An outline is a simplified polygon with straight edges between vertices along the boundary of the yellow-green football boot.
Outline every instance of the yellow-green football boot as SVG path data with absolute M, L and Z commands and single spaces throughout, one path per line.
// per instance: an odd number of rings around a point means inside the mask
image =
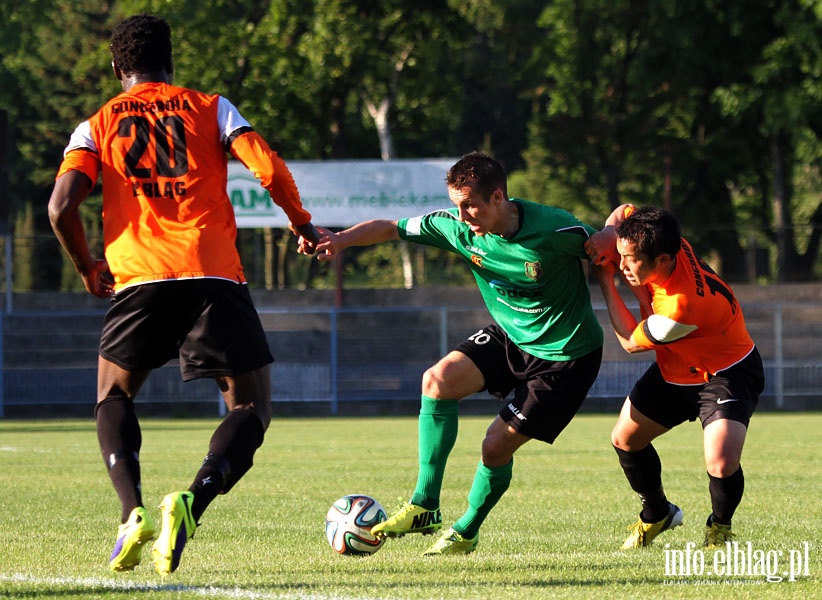
M 683 511 L 678 507 L 673 504 L 669 503 L 669 512 L 665 519 L 654 523 L 645 523 L 641 518 L 635 523 L 628 527 L 630 534 L 622 546 L 622 550 L 627 550 L 651 546 L 654 539 L 661 533 L 681 525 L 683 521 Z
M 402 506 L 400 510 L 386 520 L 372 527 L 371 534 L 380 537 L 400 537 L 411 533 L 432 534 L 441 529 L 442 525 L 441 509 L 429 510 L 417 505 L 407 503 Z
M 152 549 L 152 555 L 155 571 L 163 577 L 173 572 L 178 568 L 182 552 L 188 540 L 192 538 L 197 527 L 191 511 L 194 495 L 190 492 L 175 492 L 165 496 L 160 506 L 162 510 L 162 525 L 160 534 Z
M 710 520 L 706 523 L 705 538 L 703 545 L 708 549 L 717 549 L 723 547 L 728 542 L 733 542 L 736 536 L 732 531 L 730 524 L 726 524 L 714 523 Z
M 155 536 L 155 525 L 149 513 L 142 507 L 136 507 L 131 512 L 127 521 L 119 526 L 116 542 L 109 560 L 109 568 L 113 571 L 118 572 L 131 570 L 140 563 L 144 544 Z
M 442 534 L 438 541 L 424 552 L 422 556 L 430 556 L 452 554 L 467 554 L 472 552 L 477 548 L 479 538 L 478 534 L 475 538 L 467 538 L 457 532 L 452 527 Z

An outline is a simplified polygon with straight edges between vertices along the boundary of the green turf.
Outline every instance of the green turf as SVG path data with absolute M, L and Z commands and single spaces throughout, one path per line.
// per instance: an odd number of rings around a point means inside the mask
M 706 573 L 701 576 L 666 576 L 666 559 L 702 540 L 704 520 L 710 511 L 699 424 L 682 425 L 657 441 L 668 496 L 685 510 L 685 525 L 663 535 L 652 548 L 627 554 L 617 550 L 639 509 L 608 440 L 615 415 L 580 415 L 552 446 L 531 442 L 516 455 L 512 485 L 483 527 L 475 554 L 424 559 L 420 555 L 435 538 L 416 535 L 390 541 L 375 555 L 361 559 L 333 553 L 324 536 L 324 514 L 335 499 L 351 492 L 375 496 L 390 512 L 411 494 L 416 476 L 416 418 L 275 419 L 254 467 L 232 492 L 213 503 L 184 554 L 180 570 L 163 580 L 154 574 L 147 556 L 134 572 L 114 575 L 106 567 L 118 524 L 119 506 L 98 452 L 92 421 L 0 421 L 0 598 L 114 598 L 387 599 L 674 598 L 820 598 L 822 530 L 822 414 L 759 414 L 754 417 L 745 451 L 746 495 L 734 521 L 740 543 L 777 562 L 780 577 L 789 567 L 789 557 L 808 543 L 809 565 L 795 580 L 768 584 L 764 575 L 708 576 L 713 554 L 705 553 Z M 215 420 L 143 420 L 143 497 L 153 511 L 165 493 L 187 488 L 205 452 Z M 465 417 L 447 470 L 441 506 L 446 527 L 460 516 L 479 456 L 479 445 L 491 417 Z

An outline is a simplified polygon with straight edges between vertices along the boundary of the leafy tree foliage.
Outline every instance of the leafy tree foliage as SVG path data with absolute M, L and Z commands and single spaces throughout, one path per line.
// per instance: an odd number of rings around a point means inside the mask
M 745 120 L 753 126 L 748 129 L 748 137 L 761 151 L 750 161 L 764 176 L 764 184 L 757 191 L 762 197 L 770 199 L 770 206 L 763 204 L 759 217 L 764 228 L 775 243 L 777 251 L 776 272 L 779 281 L 801 281 L 813 278 L 822 234 L 822 196 L 818 187 L 822 149 L 822 3 L 808 0 L 773 2 L 767 23 L 767 35 L 761 49 L 748 64 L 745 79 L 717 90 L 717 100 L 729 121 Z
M 776 229 L 779 279 L 809 279 L 814 277 L 819 238 L 813 234 L 801 259 L 796 253 L 790 185 L 800 169 L 809 169 L 804 181 L 814 181 L 819 172 L 819 142 L 807 143 L 810 111 L 819 92 L 820 20 L 807 2 L 775 1 L 752 6 L 696 0 L 641 3 L 628 1 L 580 3 L 574 0 L 557 0 L 546 7 L 541 20 L 546 32 L 539 53 L 546 72 L 539 84 L 545 91 L 541 111 L 533 116 L 531 144 L 525 153 L 530 165 L 519 184 L 536 184 L 549 200 L 587 215 L 600 214 L 624 201 L 665 205 L 677 213 L 700 252 L 713 255 L 726 278 L 740 278 L 751 272 L 747 263 L 759 243 L 748 221 L 737 219 L 746 212 L 757 215 L 756 225 L 764 230 Z M 794 135 L 806 140 L 803 160 L 792 152 Z M 758 206 L 740 211 L 734 198 L 758 198 Z M 815 201 L 803 196 L 802 206 L 819 206 L 818 189 Z M 740 231 L 739 222 L 746 223 L 747 231 Z
M 2 101 L 9 112 L 11 153 L 9 169 L 12 221 L 14 225 L 16 254 L 14 267 L 15 287 L 24 290 L 50 289 L 61 282 L 63 270 L 61 257 L 55 248 L 46 213 L 46 207 L 56 168 L 69 135 L 79 121 L 79 115 L 90 114 L 103 87 L 113 91 L 115 85 L 103 83 L 108 62 L 101 40 L 107 38 L 109 29 L 106 4 L 88 1 L 54 0 L 48 2 L 6 3 L 2 10 Z
M 620 201 L 660 204 L 675 210 L 696 247 L 729 278 L 767 277 L 754 268 L 762 252 L 771 251 L 771 279 L 800 281 L 820 278 L 819 247 L 822 236 L 822 5 L 819 0 L 765 0 L 754 4 L 692 0 L 550 0 L 416 0 L 210 0 L 206 2 L 168 2 L 164 0 L 34 0 L 30 2 L 0 2 L 0 105 L 9 115 L 11 217 L 15 238 L 15 289 L 79 289 L 79 279 L 68 269 L 48 226 L 45 208 L 60 154 L 73 128 L 120 89 L 109 68 L 108 39 L 112 26 L 129 13 L 152 12 L 169 19 L 174 31 L 176 83 L 227 96 L 286 159 L 313 159 L 457 156 L 481 148 L 500 158 L 511 174 L 511 194 L 560 206 L 596 226 Z M 253 286 L 333 286 L 335 269 L 297 256 L 289 233 L 244 231 L 238 240 Z M 351 251 L 344 276 L 358 285 L 402 285 L 403 264 L 392 249 Z M 452 272 L 448 254 L 413 250 L 418 283 L 466 279 L 463 271 Z M 99 243 L 99 195 L 84 210 L 90 235 Z

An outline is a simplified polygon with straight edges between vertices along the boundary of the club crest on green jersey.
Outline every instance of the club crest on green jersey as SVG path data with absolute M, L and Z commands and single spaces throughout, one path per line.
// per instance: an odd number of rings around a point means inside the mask
M 536 281 L 540 279 L 543 273 L 542 267 L 540 262 L 525 262 L 524 264 L 526 277 L 534 281 Z

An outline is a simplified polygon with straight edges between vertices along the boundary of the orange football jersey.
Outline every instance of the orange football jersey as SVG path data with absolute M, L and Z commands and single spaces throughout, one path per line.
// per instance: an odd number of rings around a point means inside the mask
M 653 313 L 667 318 L 689 333 L 666 343 L 655 338 L 648 318 L 641 321 L 633 333 L 634 340 L 643 347 L 655 350 L 658 363 L 665 381 L 677 384 L 700 384 L 706 382 L 709 376 L 730 367 L 745 358 L 755 347 L 746 327 L 742 310 L 730 287 L 703 261 L 698 257 L 689 243 L 683 239 L 681 248 L 676 256 L 676 266 L 668 279 L 660 285 L 647 283 L 652 299 Z
M 231 153 L 253 172 L 295 226 L 310 222 L 311 216 L 302 206 L 294 180 L 285 163 L 249 125 L 232 104 L 222 97 L 162 83 L 141 83 L 115 97 L 76 129 L 67 147 L 57 177 L 71 169 L 82 171 L 94 183 L 102 169 L 105 258 L 115 279 L 115 291 L 140 283 L 187 278 L 213 277 L 246 282 L 236 245 L 236 223 L 233 208 L 227 194 L 227 151 Z

